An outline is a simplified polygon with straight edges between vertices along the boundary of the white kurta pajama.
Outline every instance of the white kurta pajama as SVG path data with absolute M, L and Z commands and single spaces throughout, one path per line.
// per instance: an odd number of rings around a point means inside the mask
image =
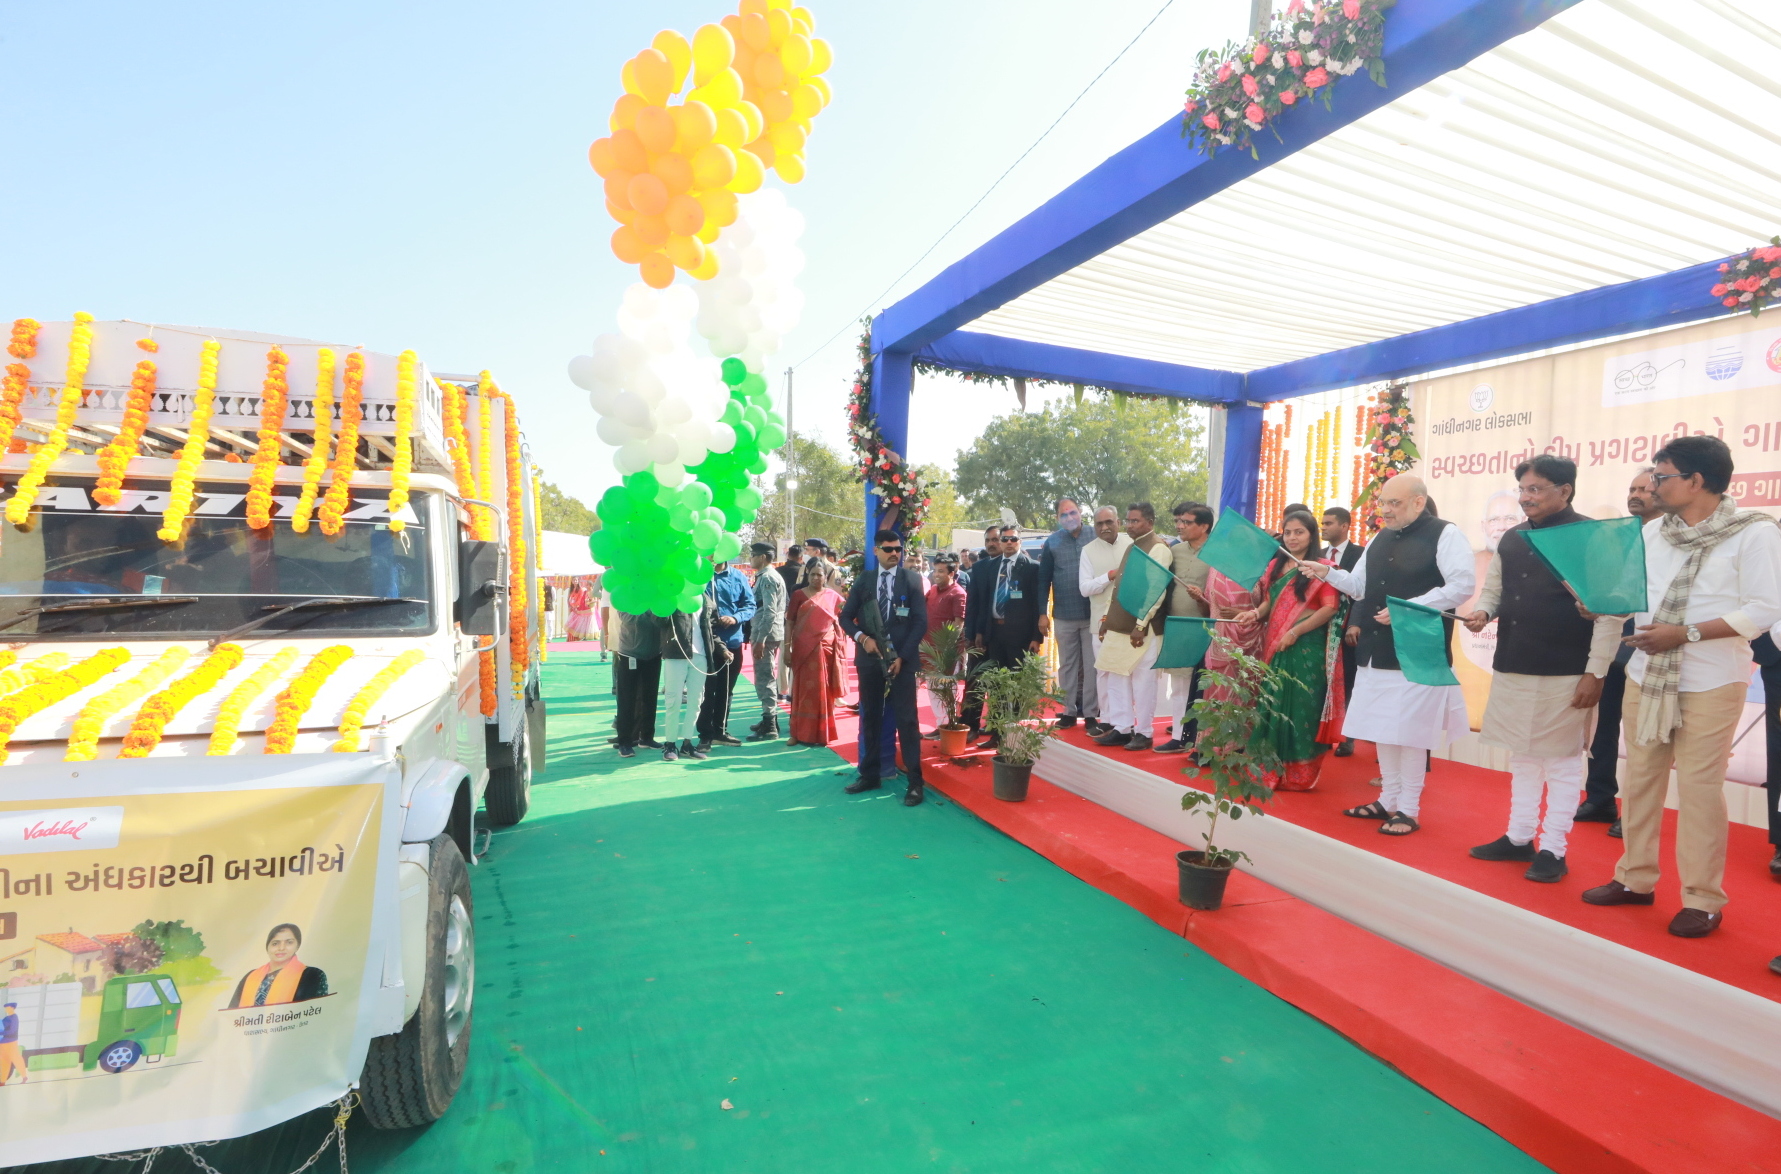
M 1078 588 L 1091 605 L 1088 626 L 1097 662 L 1102 642 L 1098 629 L 1113 595 L 1110 573 L 1120 565 L 1125 549 L 1131 545 L 1131 537 L 1120 531 L 1112 544 L 1098 536 L 1083 547 L 1080 554 L 1078 573 Z M 1098 704 L 1102 710 L 1100 717 L 1102 721 L 1109 721 L 1111 674 L 1095 665 Z
M 1116 730 L 1149 737 L 1153 734 L 1157 692 L 1157 681 L 1153 666 L 1160 653 L 1161 637 L 1148 630 L 1149 622 L 1166 603 L 1168 596 L 1166 592 L 1144 616 L 1138 617 L 1134 631 L 1145 633 L 1142 645 L 1135 647 L 1130 643 L 1130 634 L 1109 631 L 1098 646 L 1095 665 L 1098 687 L 1104 685 L 1107 691 L 1102 694 L 1102 720 Z M 1159 539 L 1148 552 L 1138 551 L 1166 569 L 1171 565 L 1171 548 Z
M 1442 748 L 1447 740 L 1471 732 L 1461 687 L 1420 685 L 1408 680 L 1401 670 L 1359 666 L 1342 733 L 1344 738 L 1373 741 L 1378 747 L 1382 784 L 1380 802 L 1384 809 L 1417 818 L 1426 766 L 1425 752 Z M 1441 611 L 1451 611 L 1472 596 L 1476 583 L 1474 553 L 1456 525 L 1443 526 L 1436 544 L 1436 565 L 1445 583 L 1408 600 Z M 1365 598 L 1367 563 L 1376 548 L 1369 545 L 1351 571 L 1331 568 L 1326 581 L 1355 600 Z

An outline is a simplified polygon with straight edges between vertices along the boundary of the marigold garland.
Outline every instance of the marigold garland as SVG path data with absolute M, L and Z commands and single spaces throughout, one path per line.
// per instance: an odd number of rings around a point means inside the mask
M 411 438 L 415 413 L 418 359 L 412 350 L 404 350 L 398 357 L 396 387 L 394 453 L 390 473 L 391 489 L 387 504 L 390 531 L 400 533 L 406 524 L 398 515 L 407 506 L 412 462 Z
M 193 670 L 153 696 L 140 708 L 124 738 L 119 758 L 138 758 L 147 756 L 161 741 L 165 728 L 180 711 L 195 698 L 210 691 L 229 672 L 239 665 L 245 653 L 239 644 L 225 643 L 218 646 Z
M 56 651 L 34 659 L 26 664 L 8 668 L 0 674 L 0 696 L 12 693 L 38 681 L 67 665 L 70 659 L 65 652 Z M 12 653 L 12 659 L 16 661 L 16 653 Z
M 363 353 L 355 351 L 347 356 L 345 363 L 340 424 L 331 480 L 319 512 L 322 533 L 331 537 L 340 534 L 344 525 L 344 517 L 350 498 L 350 487 L 355 469 L 361 417 L 365 359 Z
M 245 513 L 250 529 L 263 530 L 271 525 L 272 491 L 282 450 L 282 435 L 288 403 L 288 355 L 275 344 L 267 352 L 266 373 L 262 386 L 262 411 L 258 432 L 258 445 L 252 459 Z
M 516 407 L 511 395 L 500 393 L 504 414 L 508 526 L 511 548 L 509 552 L 510 581 L 509 586 L 510 674 L 516 699 L 522 698 L 530 657 L 529 597 L 527 582 L 528 547 L 523 494 L 524 490 L 521 456 L 521 437 Z
M 32 318 L 20 318 L 13 321 L 7 352 L 16 359 L 30 359 L 36 355 L 38 334 L 41 328 L 41 323 Z
M 182 538 L 185 520 L 192 506 L 197 467 L 203 459 L 208 442 L 210 422 L 214 409 L 214 400 L 221 343 L 213 339 L 205 342 L 201 349 L 198 381 L 194 391 L 186 441 L 182 448 L 170 486 L 169 498 L 157 536 L 164 542 L 176 542 Z
M 478 467 L 477 490 L 476 496 L 482 500 L 492 502 L 494 498 L 492 435 L 493 399 L 499 392 L 489 371 L 480 372 L 478 383 L 479 417 L 479 442 L 476 454 Z
M 291 528 L 298 533 L 306 533 L 312 517 L 322 474 L 329 464 L 329 447 L 331 436 L 335 356 L 333 350 L 323 347 L 317 351 L 317 378 L 313 402 L 313 449 L 303 465 L 303 478 L 299 497 L 291 516 Z
M 102 650 L 11 695 L 0 701 L 0 753 L 4 753 L 11 737 L 21 723 L 35 714 L 89 686 L 130 659 L 129 651 L 121 646 Z
M 232 690 L 218 710 L 206 756 L 226 756 L 233 753 L 239 740 L 238 731 L 246 710 L 264 691 L 296 661 L 300 652 L 295 645 L 282 648 Z
M 334 645 L 320 650 L 276 699 L 274 719 L 265 732 L 263 754 L 286 754 L 291 752 L 300 721 L 312 704 L 316 693 L 324 682 L 347 660 L 354 655 L 353 649 L 346 645 Z
M 145 337 L 137 340 L 135 345 L 140 349 L 149 353 L 158 353 L 160 346 L 158 342 L 151 337 Z
M 153 360 L 142 360 L 137 363 L 132 375 L 131 389 L 126 400 L 122 425 L 113 441 L 98 451 L 97 458 L 101 473 L 92 495 L 95 501 L 104 506 L 116 506 L 121 499 L 122 484 L 130 461 L 137 455 L 140 441 L 146 429 L 148 412 L 156 389 L 157 367 Z
M 0 670 L 7 669 L 16 662 L 18 653 L 14 650 L 10 649 L 0 649 Z
M 368 711 L 400 677 L 426 657 L 421 649 L 411 649 L 403 653 L 377 673 L 357 692 L 347 706 L 339 729 L 340 737 L 330 749 L 334 752 L 350 753 L 358 751 L 363 722 Z
M 30 369 L 22 363 L 12 363 L 7 366 L 3 382 L 0 382 L 0 452 L 11 451 L 14 430 L 22 418 L 22 400 L 30 379 Z
M 52 464 L 66 448 L 68 434 L 83 399 L 85 376 L 90 365 L 94 318 L 90 313 L 76 312 L 70 338 L 64 385 L 58 400 L 56 418 L 49 437 L 33 454 L 29 467 L 17 484 L 14 495 L 6 504 L 6 518 L 16 526 L 25 526 L 38 492 Z
M 531 502 L 533 525 L 533 573 L 541 571 L 542 539 L 542 506 L 541 473 L 535 469 L 531 481 Z M 540 608 L 540 622 L 535 633 L 537 660 L 541 665 L 547 662 L 547 632 L 548 622 L 543 613 L 542 598 Z
M 64 761 L 91 761 L 97 757 L 97 745 L 106 723 L 120 711 L 158 687 L 190 657 L 190 650 L 182 646 L 171 646 L 142 671 L 87 702 L 75 719 Z
M 467 394 L 459 384 L 443 383 L 443 422 L 451 453 L 453 474 L 460 495 L 465 498 L 475 498 L 478 492 L 475 475 L 474 460 L 465 426 Z M 488 540 L 492 535 L 489 511 L 479 506 L 467 506 L 472 537 L 477 540 Z

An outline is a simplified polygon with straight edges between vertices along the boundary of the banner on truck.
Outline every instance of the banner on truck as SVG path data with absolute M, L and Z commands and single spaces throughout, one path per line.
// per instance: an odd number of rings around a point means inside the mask
M 1522 521 L 1513 469 L 1522 461 L 1545 451 L 1569 457 L 1579 466 L 1575 509 L 1594 519 L 1625 517 L 1626 487 L 1672 437 L 1693 434 L 1717 435 L 1729 445 L 1737 468 L 1728 493 L 1742 506 L 1777 513 L 1781 494 L 1781 316 L 1738 316 L 1677 330 L 1513 362 L 1488 369 L 1419 382 L 1412 389 L 1421 474 L 1442 517 L 1458 525 L 1475 549 L 1479 589 L 1501 534 Z M 1474 730 L 1479 727 L 1488 690 L 1496 633 L 1494 622 L 1477 635 L 1455 626 L 1455 671 L 1465 691 Z M 1761 782 L 1761 738 L 1739 748 L 1755 762 L 1732 761 L 1731 776 Z
M 7 1126 L 0 1134 L 0 1166 L 241 1135 L 339 1098 L 357 1078 L 363 1063 L 373 997 L 383 981 L 382 950 L 372 948 L 391 766 L 367 755 L 297 756 L 270 767 L 266 759 L 141 760 L 7 768 L 0 780 L 0 990 L 19 1032 L 14 1050 L 0 1043 L 0 1100 Z M 244 767 L 260 777 L 238 782 Z

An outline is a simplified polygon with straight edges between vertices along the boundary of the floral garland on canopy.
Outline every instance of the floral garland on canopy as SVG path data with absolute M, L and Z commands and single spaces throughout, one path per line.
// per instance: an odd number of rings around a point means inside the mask
M 902 531 L 907 541 L 921 530 L 931 503 L 921 479 L 902 455 L 891 449 L 884 439 L 875 414 L 871 409 L 871 368 L 870 329 L 869 322 L 858 344 L 859 364 L 849 397 L 849 440 L 858 465 L 856 477 L 883 501 L 880 525 Z
M 1410 434 L 1414 421 L 1409 398 L 1409 384 L 1394 381 L 1374 396 L 1365 441 L 1368 451 L 1367 481 L 1356 501 L 1356 512 L 1364 516 L 1366 534 L 1370 536 L 1378 531 L 1380 523 L 1373 501 L 1384 482 L 1397 475 L 1409 471 L 1420 454 Z
M 1709 292 L 1727 308 L 1748 308 L 1754 318 L 1770 304 L 1781 300 L 1781 236 L 1772 237 L 1769 245 L 1754 247 L 1717 266 L 1721 279 Z
M 1252 136 L 1292 106 L 1320 96 L 1328 108 L 1333 81 L 1365 69 L 1374 82 L 1384 87 L 1383 35 L 1385 12 L 1396 0 L 1340 0 L 1331 4 L 1292 0 L 1285 10 L 1274 15 L 1268 29 L 1240 46 L 1233 43 L 1220 50 L 1207 49 L 1198 54 L 1193 82 L 1186 91 L 1182 134 L 1190 145 L 1210 156 L 1225 145 L 1257 156 Z

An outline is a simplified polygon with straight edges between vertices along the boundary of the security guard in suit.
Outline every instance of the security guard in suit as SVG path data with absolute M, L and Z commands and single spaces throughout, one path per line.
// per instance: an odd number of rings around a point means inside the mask
M 845 634 L 856 641 L 856 665 L 861 701 L 861 756 L 858 779 L 844 789 L 849 795 L 880 788 L 885 766 L 880 731 L 884 707 L 873 700 L 889 695 L 908 783 L 903 805 L 918 806 L 924 798 L 916 687 L 921 643 L 927 632 L 925 586 L 918 575 L 902 565 L 903 540 L 895 530 L 878 530 L 875 541 L 878 569 L 862 571 L 851 588 L 839 620 Z

